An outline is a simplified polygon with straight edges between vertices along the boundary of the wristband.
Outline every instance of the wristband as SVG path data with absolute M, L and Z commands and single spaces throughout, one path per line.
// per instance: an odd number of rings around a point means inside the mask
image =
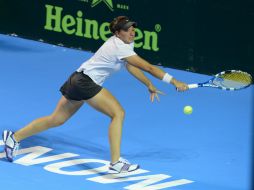
M 167 73 L 166 73 L 163 78 L 162 81 L 168 83 L 170 83 L 173 77 L 173 76 Z

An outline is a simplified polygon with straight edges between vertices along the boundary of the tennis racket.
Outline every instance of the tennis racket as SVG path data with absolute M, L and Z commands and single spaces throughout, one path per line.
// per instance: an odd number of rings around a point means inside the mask
M 206 82 L 194 84 L 190 84 L 188 85 L 189 89 L 191 89 L 201 87 L 209 87 L 216 88 L 224 90 L 229 90 L 231 91 L 238 90 L 246 88 L 250 86 L 252 82 L 252 78 L 251 75 L 246 72 L 245 72 L 238 70 L 228 70 L 219 73 L 214 76 L 214 77 L 207 81 Z

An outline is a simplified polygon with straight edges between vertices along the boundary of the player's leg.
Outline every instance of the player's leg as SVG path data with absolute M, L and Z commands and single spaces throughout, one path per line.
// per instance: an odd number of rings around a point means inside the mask
M 15 132 L 14 136 L 15 138 L 18 142 L 28 137 L 48 129 L 50 128 L 59 126 L 65 123 L 79 108 L 83 105 L 84 101 L 77 101 L 69 100 L 62 96 L 57 105 L 54 111 L 51 115 L 36 119 L 23 128 Z
M 5 144 L 5 150 L 7 159 L 12 162 L 17 150 L 19 146 L 19 141 L 20 141 L 28 137 L 48 129 L 54 127 L 58 126 L 62 124 L 66 121 L 83 105 L 84 101 L 76 101 L 68 100 L 63 96 L 62 96 L 55 110 L 51 115 L 36 119 L 23 128 L 14 133 L 11 131 L 5 130 L 2 135 L 3 136 L 3 140 Z
M 122 128 L 124 117 L 124 111 L 120 104 L 119 103 L 113 96 L 109 91 L 103 88 L 97 95 L 87 101 L 89 105 L 90 105 L 97 110 L 105 114 L 111 118 L 111 121 L 109 129 L 109 137 L 111 152 L 111 156 L 112 162 L 114 162 L 118 160 L 120 156 L 120 148 L 122 132 Z
M 125 113 L 121 105 L 120 104 L 110 92 L 104 88 L 97 94 L 97 95 L 92 98 L 88 100 L 87 99 L 88 104 L 95 108 L 97 110 L 107 115 L 111 118 L 111 122 L 109 128 L 109 140 L 111 152 L 111 162 L 110 171 L 114 171 L 117 173 L 124 172 L 133 171 L 139 168 L 139 166 L 135 164 L 131 164 L 126 160 L 120 158 L 120 154 L 122 133 L 122 127 Z

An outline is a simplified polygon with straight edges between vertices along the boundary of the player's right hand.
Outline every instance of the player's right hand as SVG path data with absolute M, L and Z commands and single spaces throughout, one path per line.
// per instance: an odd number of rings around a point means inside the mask
M 183 82 L 177 80 L 173 78 L 171 82 L 176 88 L 177 91 L 185 91 L 189 89 L 187 84 Z

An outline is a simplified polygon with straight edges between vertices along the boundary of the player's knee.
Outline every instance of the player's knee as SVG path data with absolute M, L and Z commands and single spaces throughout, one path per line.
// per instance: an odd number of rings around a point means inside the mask
M 123 120 L 125 116 L 125 111 L 122 109 L 120 109 L 116 111 L 113 113 L 113 118 L 118 118 Z
M 53 127 L 57 127 L 63 125 L 66 121 L 67 119 L 63 117 L 51 116 L 50 118 L 52 126 Z

